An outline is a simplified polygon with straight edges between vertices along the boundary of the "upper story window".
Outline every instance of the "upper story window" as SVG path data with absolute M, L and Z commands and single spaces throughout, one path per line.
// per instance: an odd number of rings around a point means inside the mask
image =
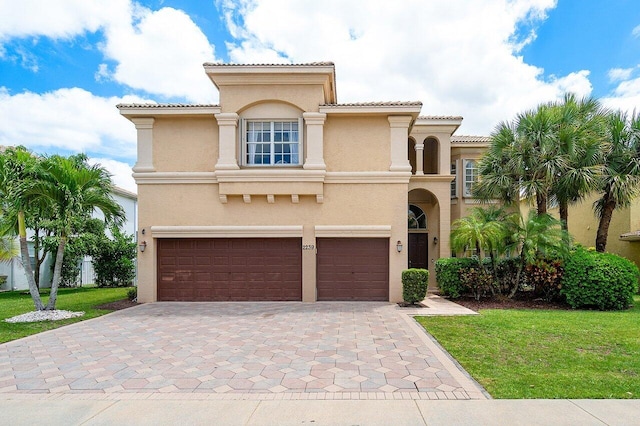
M 454 178 L 451 182 L 451 198 L 456 198 L 457 196 L 457 162 L 452 162 L 451 165 L 450 172 L 454 177 Z
M 473 186 L 478 180 L 478 170 L 477 165 L 475 160 L 465 160 L 464 164 L 464 197 L 472 197 L 472 192 Z
M 297 165 L 301 165 L 301 125 L 300 120 L 267 121 L 261 120 L 247 120 L 245 123 L 245 129 L 243 135 L 243 147 L 244 165 L 253 166 L 264 166 Z

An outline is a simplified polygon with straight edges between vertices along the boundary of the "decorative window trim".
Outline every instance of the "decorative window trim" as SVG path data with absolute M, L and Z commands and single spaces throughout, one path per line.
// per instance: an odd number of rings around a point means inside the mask
M 241 166 L 251 168 L 257 167 L 272 168 L 301 167 L 304 162 L 304 131 L 304 120 L 300 117 L 298 118 L 248 118 L 240 120 L 240 130 L 239 134 L 240 146 Z M 251 164 L 248 160 L 248 149 L 247 132 L 249 127 L 249 123 L 270 123 L 271 127 L 270 130 L 271 137 L 270 146 L 270 163 L 266 164 Z M 274 141 L 275 129 L 275 123 L 291 123 L 296 121 L 298 126 L 297 133 L 298 131 L 297 151 L 298 161 L 295 163 L 280 163 L 275 161 L 275 156 L 278 155 L 275 151 L 275 145 L 279 143 L 287 144 L 288 143 L 293 145 L 296 142 L 278 142 Z M 294 153 L 288 153 L 280 155 L 294 155 Z
M 464 160 L 463 181 L 463 191 L 464 197 L 473 197 L 472 192 L 473 185 L 478 181 L 478 172 L 477 161 L 472 159 Z M 470 170 L 472 175 L 470 177 L 467 172 Z
M 457 198 L 458 196 L 458 160 L 455 160 L 451 162 L 451 164 L 450 173 L 454 176 L 453 180 L 451 182 L 451 198 Z

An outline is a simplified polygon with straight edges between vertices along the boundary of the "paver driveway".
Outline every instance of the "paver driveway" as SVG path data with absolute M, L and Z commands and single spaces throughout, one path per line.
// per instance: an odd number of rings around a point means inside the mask
M 411 391 L 423 398 L 458 399 L 484 398 L 478 385 L 462 373 L 413 321 L 395 306 L 387 303 L 264 303 L 161 303 L 147 304 L 5 344 L 0 345 L 0 391 L 15 393 L 193 393 L 206 393 L 214 395 L 247 394 L 277 394 L 286 399 L 308 399 L 311 392 L 325 399 L 403 398 Z

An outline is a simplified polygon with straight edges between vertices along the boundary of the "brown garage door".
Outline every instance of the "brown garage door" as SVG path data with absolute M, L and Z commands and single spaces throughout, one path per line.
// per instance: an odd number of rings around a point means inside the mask
M 389 240 L 385 238 L 317 238 L 317 300 L 322 301 L 350 300 L 359 301 L 389 301 Z
M 301 238 L 266 238 L 262 239 L 242 238 L 212 238 L 208 239 L 158 239 L 158 300 L 164 301 L 302 301 Z

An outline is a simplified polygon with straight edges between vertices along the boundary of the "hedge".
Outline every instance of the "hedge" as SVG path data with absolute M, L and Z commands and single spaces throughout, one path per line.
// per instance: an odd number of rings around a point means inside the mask
M 477 268 L 480 266 L 477 258 L 439 258 L 435 264 L 436 280 L 438 286 L 445 296 L 455 299 L 466 293 L 470 290 L 465 284 L 461 278 L 460 273 L 461 269 Z
M 429 271 L 425 269 L 420 269 L 413 268 L 402 271 L 403 294 L 403 298 L 406 303 L 414 304 L 425 299 L 427 292 Z
M 621 310 L 629 308 L 632 303 L 634 294 L 638 292 L 638 281 L 640 273 L 637 267 L 633 262 L 614 254 L 589 251 L 579 247 L 567 260 L 561 284 L 561 294 L 565 296 L 568 304 L 574 308 L 597 308 L 601 310 Z

